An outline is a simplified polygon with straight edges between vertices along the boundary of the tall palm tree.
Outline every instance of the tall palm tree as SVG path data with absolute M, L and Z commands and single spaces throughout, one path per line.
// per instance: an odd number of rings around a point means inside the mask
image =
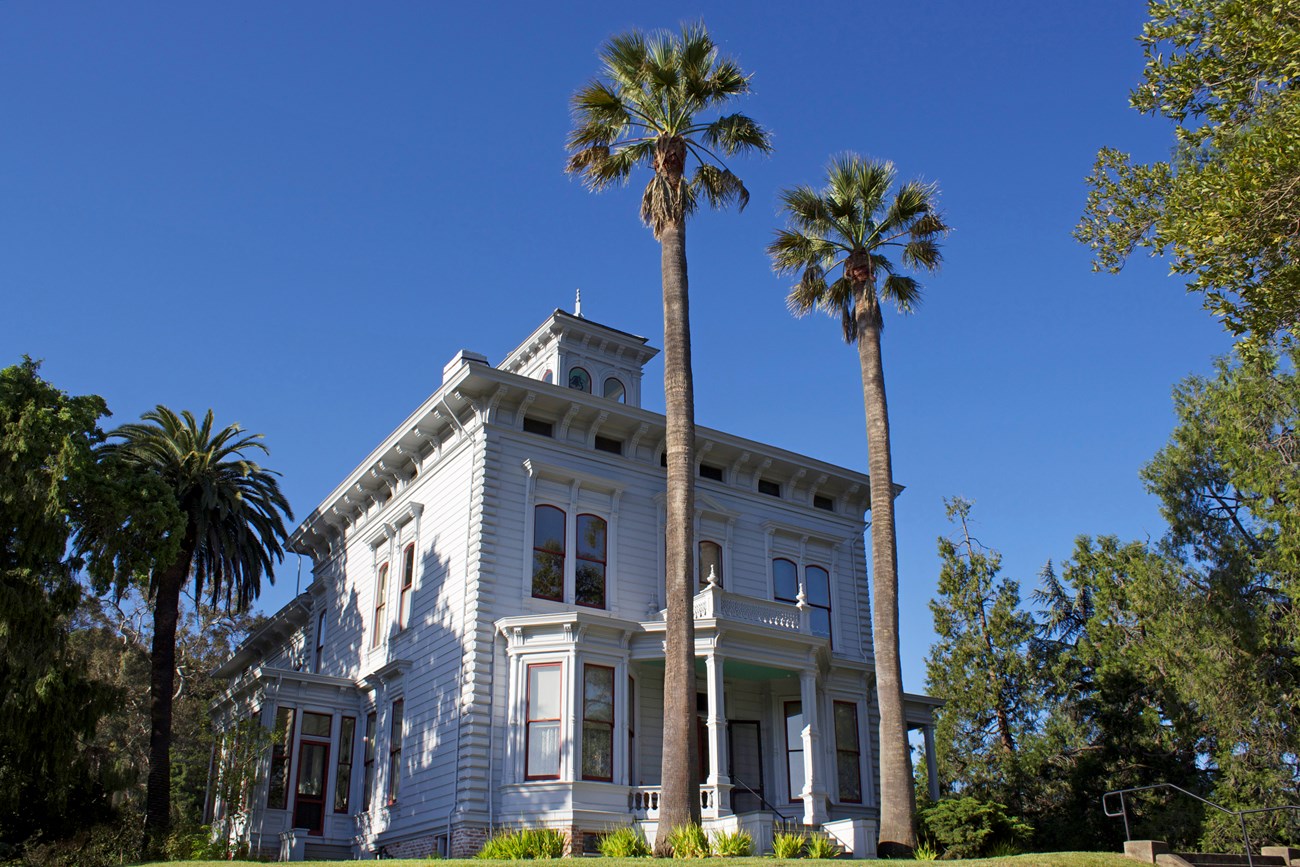
M 950 229 L 936 209 L 937 186 L 911 180 L 894 188 L 895 170 L 892 163 L 866 160 L 852 153 L 832 159 L 823 191 L 800 185 L 779 195 L 789 226 L 778 231 L 768 250 L 778 274 L 799 277 L 787 300 L 796 316 L 817 308 L 841 319 L 845 341 L 857 344 L 863 384 L 871 491 L 872 564 L 875 580 L 874 606 L 874 640 L 880 728 L 881 805 L 880 848 L 882 855 L 909 853 L 915 846 L 913 785 L 905 720 L 899 655 L 897 554 L 889 422 L 881 354 L 882 302 L 891 301 L 901 313 L 912 313 L 920 299 L 920 283 L 901 272 L 887 254 L 896 252 L 902 269 L 936 271 L 941 261 L 939 241 Z
M 199 424 L 188 410 L 179 416 L 162 405 L 142 416 L 142 422 L 123 425 L 111 433 L 104 456 L 147 470 L 159 477 L 172 492 L 185 520 L 178 556 L 170 564 L 151 571 L 148 591 L 154 610 L 150 689 L 151 726 L 144 847 L 147 855 L 166 838 L 170 815 L 170 745 L 175 676 L 175 643 L 181 590 L 191 580 L 195 599 L 215 607 L 223 603 L 227 609 L 244 610 L 260 593 L 262 576 L 273 582 L 273 565 L 283 559 L 286 534 L 283 518 L 292 518 L 290 506 L 278 487 L 277 474 L 244 457 L 251 450 L 267 451 L 259 434 L 245 434 L 237 424 L 215 431 L 211 409 Z
M 627 181 L 633 169 L 642 165 L 652 172 L 641 201 L 641 217 L 660 243 L 664 321 L 667 488 L 666 547 L 666 627 L 664 744 L 659 843 L 661 851 L 671 829 L 698 819 L 694 636 L 690 599 L 693 569 L 694 462 L 695 432 L 689 333 L 686 222 L 703 200 L 713 207 L 746 206 L 749 192 L 721 158 L 743 152 L 768 152 L 771 147 L 768 133 L 750 118 L 738 112 L 702 121 L 701 116 L 748 92 L 750 79 L 733 60 L 722 57 L 702 24 L 684 25 L 678 33 L 659 32 L 648 35 L 635 31 L 613 37 L 600 49 L 601 73 L 572 97 L 575 124 L 566 144 L 570 154 L 566 171 L 581 176 L 588 187 L 598 191 Z

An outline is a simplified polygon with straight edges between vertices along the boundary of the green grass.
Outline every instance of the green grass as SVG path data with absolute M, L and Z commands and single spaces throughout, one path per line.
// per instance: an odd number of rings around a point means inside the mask
M 954 860 L 942 862 L 944 867 L 966 865 L 970 867 L 1133 867 L 1134 862 L 1119 854 L 1090 852 L 1064 852 L 1060 853 L 1035 853 L 999 858 Z M 726 867 L 772 867 L 777 864 L 801 867 L 836 864 L 846 867 L 857 864 L 866 867 L 905 867 L 912 864 L 919 867 L 922 862 L 894 860 L 853 861 L 846 859 L 831 861 L 816 861 L 809 859 L 778 861 L 770 857 L 718 859 Z M 490 865 L 518 865 L 522 862 L 508 861 L 462 860 L 445 859 L 434 861 L 414 859 L 410 860 L 388 860 L 381 862 L 386 867 L 486 867 Z M 681 867 L 683 862 L 669 859 L 626 858 L 583 859 L 591 867 L 645 867 L 660 862 L 666 867 Z M 156 862 L 152 867 L 228 867 L 233 863 L 252 863 L 219 861 L 205 862 Z M 314 861 L 297 863 L 305 867 L 336 867 L 340 864 L 357 862 Z

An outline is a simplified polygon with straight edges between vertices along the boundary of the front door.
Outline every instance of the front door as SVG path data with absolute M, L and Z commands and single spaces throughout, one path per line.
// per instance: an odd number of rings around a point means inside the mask
M 733 811 L 738 814 L 763 809 L 763 783 L 761 737 L 759 721 L 732 720 L 728 724 L 728 741 L 730 756 L 731 802 Z

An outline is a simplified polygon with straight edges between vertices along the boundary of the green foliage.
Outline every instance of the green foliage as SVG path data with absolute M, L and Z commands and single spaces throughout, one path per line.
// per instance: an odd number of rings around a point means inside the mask
M 565 837 L 558 830 L 546 828 L 520 829 L 499 831 L 487 840 L 482 849 L 475 857 L 487 860 L 527 860 L 560 858 L 564 855 Z
M 622 827 L 604 835 L 599 841 L 598 848 L 602 856 L 615 858 L 648 857 L 651 853 L 649 847 L 643 835 L 639 829 L 634 827 Z
M 805 834 L 798 832 L 779 831 L 773 834 L 772 853 L 773 858 L 784 860 L 800 858 L 804 857 L 808 839 Z
M 1136 248 L 1170 256 L 1172 272 L 1189 276 L 1188 289 L 1205 295 L 1205 305 L 1248 345 L 1259 346 L 1281 333 L 1288 342 L 1300 334 L 1300 238 L 1293 217 L 1300 209 L 1300 13 L 1294 5 L 1266 0 L 1156 0 L 1149 4 L 1151 15 L 1140 38 L 1146 57 L 1144 83 L 1131 93 L 1130 104 L 1141 113 L 1162 115 L 1175 123 L 1175 149 L 1171 160 L 1142 165 L 1115 148 L 1102 148 L 1091 176 L 1087 207 L 1074 235 L 1094 251 L 1094 269 L 1117 272 Z
M 945 500 L 949 519 L 958 525 L 956 540 L 941 537 L 937 543 L 942 564 L 938 584 L 938 597 L 930 602 L 937 638 L 927 658 L 927 690 L 946 703 L 937 713 L 936 748 L 940 778 L 952 789 L 1012 804 L 1016 809 L 1030 772 L 1023 754 L 1038 733 L 1043 707 L 1042 663 L 1035 640 L 1037 626 L 1031 615 L 1021 609 L 1018 583 L 999 577 L 1001 555 L 982 546 L 972 535 L 969 523 L 971 504 L 963 499 Z
M 707 834 L 698 823 L 688 823 L 673 828 L 668 837 L 668 842 L 673 858 L 681 859 L 696 858 L 706 858 L 710 856 L 711 850 L 710 842 Z
M 842 854 L 842 850 L 836 841 L 826 834 L 811 834 L 808 839 L 806 846 L 807 856 L 812 859 L 826 859 L 837 858 Z
M 140 824 L 139 815 L 127 814 L 116 820 L 92 825 L 56 841 L 36 844 L 25 848 L 21 858 L 12 863 L 23 867 L 118 867 L 135 863 L 139 848 Z
M 689 218 L 703 200 L 713 208 L 736 203 L 742 210 L 750 197 L 745 186 L 717 156 L 771 151 L 769 133 L 746 115 L 735 113 L 704 122 L 699 115 L 719 109 L 749 91 L 749 78 L 733 60 L 721 56 L 703 24 L 684 25 L 679 33 L 633 31 L 613 37 L 599 52 L 603 74 L 579 90 L 571 100 L 575 124 L 567 143 L 570 158 L 566 170 L 581 177 L 593 191 L 625 183 L 635 167 L 648 167 L 653 173 L 642 197 L 642 221 L 659 237 L 665 225 Z
M 925 834 L 944 848 L 945 858 L 972 858 L 986 854 L 999 843 L 1013 844 L 1029 840 L 1033 829 L 1022 820 L 1009 814 L 1004 806 L 995 802 L 983 801 L 972 796 L 943 798 L 920 815 Z
M 721 857 L 749 857 L 753 855 L 754 845 L 752 835 L 742 830 L 737 830 L 732 832 L 719 831 L 714 834 L 712 840 L 712 854 Z
M 920 861 L 936 861 L 942 853 L 937 845 L 931 840 L 926 839 L 919 842 L 914 851 L 914 859 Z

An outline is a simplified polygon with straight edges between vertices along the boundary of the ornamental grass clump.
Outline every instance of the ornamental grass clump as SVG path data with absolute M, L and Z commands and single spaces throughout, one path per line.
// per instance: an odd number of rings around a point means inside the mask
M 712 841 L 712 851 L 714 855 L 721 857 L 749 857 L 753 855 L 754 846 L 752 835 L 742 830 L 738 830 L 731 832 L 717 831 L 714 835 Z
M 606 834 L 601 838 L 598 844 L 598 849 L 602 856 L 614 858 L 647 857 L 651 854 L 649 846 L 639 829 L 632 827 L 623 827 Z
M 475 857 L 488 860 L 526 860 L 559 858 L 563 856 L 566 841 L 563 835 L 555 829 L 521 829 L 500 831 L 487 840 L 482 849 Z
M 837 858 L 842 854 L 842 850 L 836 841 L 826 834 L 814 834 L 809 837 L 806 845 L 807 857 L 814 859 L 826 859 Z
M 773 837 L 772 848 L 772 857 L 779 859 L 794 859 L 804 857 L 805 848 L 807 843 L 807 838 L 803 833 L 793 832 L 776 832 Z
M 710 856 L 711 850 L 710 842 L 707 834 L 699 824 L 690 823 L 674 828 L 669 836 L 668 842 L 672 852 L 672 857 L 677 859 L 692 858 L 706 858 Z

